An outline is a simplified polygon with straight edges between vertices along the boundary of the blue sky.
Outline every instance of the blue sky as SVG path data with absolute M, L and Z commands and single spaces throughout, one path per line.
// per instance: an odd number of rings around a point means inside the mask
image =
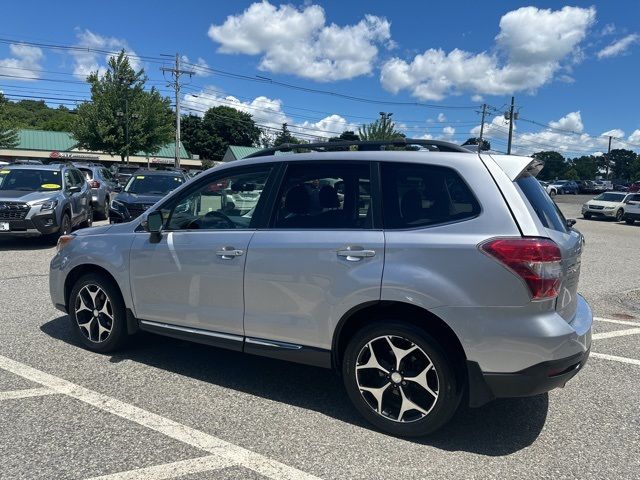
M 0 90 L 14 100 L 28 95 L 54 97 L 69 104 L 88 96 L 88 88 L 80 82 L 88 71 L 104 68 L 105 55 L 94 50 L 114 51 L 123 47 L 139 56 L 132 59 L 145 69 L 152 83 L 168 94 L 163 82 L 160 54 L 181 53 L 198 73 L 184 90 L 184 105 L 195 114 L 213 105 L 231 105 L 252 113 L 259 124 L 274 128 L 286 120 L 301 137 L 328 136 L 376 118 L 381 110 L 390 112 L 409 137 L 440 138 L 461 142 L 477 131 L 479 104 L 490 104 L 487 133 L 495 149 L 504 150 L 507 125 L 499 115 L 514 94 L 521 120 L 516 122 L 514 144 L 521 154 L 552 148 L 571 155 L 601 151 L 606 147 L 605 131 L 615 137 L 614 146 L 640 150 L 639 82 L 640 76 L 640 3 L 636 0 L 601 2 L 481 2 L 429 2 L 313 1 L 284 3 L 269 2 L 151 2 L 113 1 L 106 3 L 60 1 L 53 9 L 50 2 L 24 0 L 4 5 L 0 34 Z M 297 86 L 398 103 L 390 104 L 356 101 L 215 73 L 209 68 L 257 79 L 256 75 Z M 34 43 L 86 47 L 85 51 L 52 48 Z M 406 105 L 417 102 L 435 107 Z

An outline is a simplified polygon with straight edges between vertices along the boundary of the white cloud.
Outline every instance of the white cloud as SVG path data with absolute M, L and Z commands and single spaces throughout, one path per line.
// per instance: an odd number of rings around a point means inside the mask
M 210 26 L 208 36 L 219 45 L 218 52 L 232 54 L 262 55 L 258 66 L 262 70 L 279 73 L 287 73 L 319 81 L 330 81 L 346 79 L 371 73 L 378 51 L 378 45 L 385 44 L 391 49 L 390 23 L 384 18 L 366 14 L 364 19 L 353 25 L 339 26 L 333 23 L 327 26 L 324 9 L 317 5 L 309 5 L 299 9 L 291 5 L 281 5 L 277 7 L 265 0 L 251 5 L 241 14 L 228 16 L 223 24 Z
M 609 23 L 604 26 L 600 33 L 603 36 L 610 35 L 616 32 L 616 28 L 615 24 L 611 23 Z
M 137 71 L 142 67 L 142 63 L 139 57 L 137 57 L 134 51 L 129 48 L 127 42 L 124 40 L 113 37 L 104 37 L 87 29 L 77 32 L 78 43 L 75 46 L 88 49 L 71 51 L 70 53 L 74 58 L 74 69 L 73 73 L 84 80 L 91 73 L 97 71 L 100 77 L 106 72 L 106 65 L 113 54 L 118 52 L 123 49 L 125 50 L 132 68 Z
M 194 62 L 191 62 L 188 56 L 182 54 L 181 59 L 183 63 L 185 68 L 183 69 L 193 71 L 195 76 L 203 77 L 210 76 L 211 74 L 208 63 L 204 59 L 200 57 Z
M 443 137 L 452 137 L 455 133 L 455 128 L 450 126 L 447 126 L 443 128 Z
M 44 54 L 40 48 L 18 43 L 9 45 L 10 57 L 2 59 L 0 59 L 0 74 L 9 75 L 15 80 L 35 80 L 39 78 L 42 67 L 41 62 L 44 58 Z
M 597 55 L 598 59 L 613 57 L 626 53 L 629 48 L 634 44 L 640 42 L 640 35 L 633 33 L 635 34 L 630 34 L 618 40 L 613 42 L 598 52 Z
M 437 121 L 441 123 L 446 121 L 446 117 L 444 113 L 439 113 L 437 117 Z
M 483 96 L 478 94 L 474 94 L 473 96 L 472 94 L 471 100 L 475 102 L 481 102 L 484 100 Z
M 196 114 L 202 116 L 205 111 L 212 107 L 223 105 L 251 114 L 257 124 L 280 130 L 283 123 L 287 123 L 289 128 L 294 135 L 301 135 L 305 137 L 312 136 L 320 138 L 326 138 L 338 135 L 346 130 L 357 131 L 358 125 L 349 122 L 339 114 L 332 114 L 315 122 L 305 121 L 301 123 L 296 122 L 284 112 L 282 100 L 259 96 L 250 101 L 243 101 L 231 95 L 224 95 L 221 91 L 212 87 L 196 94 L 185 94 L 182 106 L 185 111 L 191 111 Z
M 517 121 L 514 125 L 513 149 L 514 153 L 529 155 L 535 152 L 545 150 L 552 150 L 557 151 L 568 157 L 593 154 L 607 149 L 609 135 L 619 138 L 623 138 L 624 132 L 618 128 L 603 133 L 599 136 L 593 136 L 584 132 L 584 127 L 580 111 L 570 112 L 560 119 L 548 122 L 548 127 L 536 132 L 519 132 L 517 128 Z M 484 137 L 490 141 L 494 149 L 502 150 L 508 136 L 508 122 L 501 116 L 495 116 L 491 122 L 485 125 Z M 480 125 L 470 130 L 473 136 L 479 136 Z M 498 140 L 495 144 L 491 140 Z M 640 129 L 637 134 L 640 138 Z
M 629 135 L 628 140 L 630 142 L 636 144 L 640 144 L 640 129 L 637 129 Z
M 579 47 L 595 19 L 596 11 L 593 7 L 587 9 L 567 6 L 555 11 L 533 7 L 524 7 L 507 13 L 500 20 L 500 31 L 496 38 L 495 51 L 474 53 L 461 50 L 456 48 L 448 53 L 441 49 L 430 48 L 409 62 L 397 57 L 391 59 L 383 65 L 380 78 L 384 88 L 393 93 L 407 88 L 416 97 L 426 100 L 440 100 L 448 95 L 467 91 L 478 94 L 501 95 L 518 91 L 532 91 L 551 81 L 561 66 L 561 60 L 576 61 L 580 60 Z

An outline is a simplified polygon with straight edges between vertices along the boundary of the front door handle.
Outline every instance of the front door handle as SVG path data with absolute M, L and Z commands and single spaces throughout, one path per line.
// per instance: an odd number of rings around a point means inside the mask
M 216 251 L 216 255 L 220 256 L 223 259 L 229 260 L 244 254 L 244 250 L 236 249 L 234 247 L 226 246 Z
M 341 257 L 345 257 L 346 261 L 351 261 L 353 262 L 363 260 L 361 259 L 375 256 L 375 250 L 365 249 L 358 247 L 350 246 L 345 249 L 337 251 L 337 255 Z

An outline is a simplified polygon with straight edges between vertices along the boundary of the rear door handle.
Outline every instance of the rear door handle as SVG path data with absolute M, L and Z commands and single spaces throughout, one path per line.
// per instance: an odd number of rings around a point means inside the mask
M 375 256 L 375 250 L 365 249 L 361 247 L 354 247 L 350 246 L 345 249 L 337 251 L 337 255 L 341 257 L 345 257 L 346 261 L 359 261 L 363 259 Z
M 220 249 L 216 251 L 216 255 L 220 256 L 223 259 L 229 260 L 242 255 L 244 254 L 244 251 L 239 249 L 235 249 L 234 247 L 230 247 L 226 246 L 228 247 L 223 247 Z

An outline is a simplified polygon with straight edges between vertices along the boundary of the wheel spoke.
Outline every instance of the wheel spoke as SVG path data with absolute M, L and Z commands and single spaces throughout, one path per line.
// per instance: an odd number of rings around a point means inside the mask
M 399 372 L 402 360 L 409 354 L 418 349 L 417 345 L 413 344 L 413 346 L 407 349 L 403 349 L 399 348 L 392 343 L 390 335 L 385 337 L 385 338 L 391 349 L 394 355 L 396 360 L 396 365 L 395 367 Z
M 106 316 L 110 319 L 113 320 L 113 316 L 110 310 L 111 304 L 107 297 L 102 307 L 99 311 L 100 314 L 104 314 Z
M 423 414 L 423 415 L 427 415 L 429 412 L 418 405 L 409 399 L 405 393 L 402 387 L 399 387 L 399 390 L 402 400 L 400 408 L 397 419 L 398 421 L 402 421 L 402 419 L 405 413 L 411 410 L 415 410 Z
M 97 339 L 99 342 L 101 338 L 103 333 L 110 333 L 111 329 L 112 328 L 107 328 L 103 326 L 99 319 L 97 324 L 98 326 L 98 332 Z
M 88 338 L 92 341 L 91 334 L 91 328 L 93 323 L 95 319 L 94 317 L 91 317 L 90 320 L 84 323 L 78 323 L 79 327 L 84 329 L 87 333 Z
M 83 299 L 81 294 L 79 294 L 77 298 L 78 298 L 80 304 L 76 309 L 76 314 L 83 311 L 93 311 L 85 304 L 84 299 Z
M 377 388 L 359 386 L 361 392 L 369 392 L 375 399 L 377 403 L 376 412 L 380 414 L 382 411 L 382 403 L 383 395 L 387 388 L 392 384 L 386 383 L 384 386 Z
M 433 364 L 429 362 L 429 365 L 422 371 L 413 377 L 405 377 L 405 380 L 413 382 L 419 385 L 431 395 L 435 400 L 438 396 L 438 393 L 434 391 L 428 384 L 427 379 L 427 375 L 429 371 L 433 369 Z
M 367 346 L 369 350 L 370 354 L 368 361 L 364 364 L 356 366 L 356 370 L 367 369 L 377 369 L 385 373 L 389 374 L 389 371 L 380 364 L 375 354 L 373 347 L 372 342 L 368 342 Z
M 101 292 L 102 291 L 98 288 L 97 287 L 95 291 L 91 291 L 88 287 L 85 287 L 86 290 L 90 296 L 93 304 L 92 306 L 94 309 L 97 308 L 96 298 L 99 292 Z

